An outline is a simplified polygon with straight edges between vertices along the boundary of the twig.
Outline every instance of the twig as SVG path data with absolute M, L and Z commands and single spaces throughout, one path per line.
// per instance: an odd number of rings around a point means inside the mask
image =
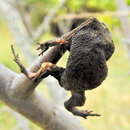
M 13 45 L 11 45 L 12 55 L 13 53 L 14 59 L 13 59 L 15 62 L 19 67 L 21 71 L 25 76 L 29 77 L 29 74 L 27 70 L 24 66 L 25 65 L 21 64 L 19 57 L 19 55 L 15 53 L 15 51 Z

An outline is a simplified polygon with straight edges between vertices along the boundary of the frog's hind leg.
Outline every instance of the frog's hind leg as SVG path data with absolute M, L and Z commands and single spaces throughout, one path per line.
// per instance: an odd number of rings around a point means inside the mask
M 72 91 L 74 92 L 70 92 L 72 93 L 72 97 L 64 103 L 66 109 L 73 113 L 75 115 L 82 117 L 86 119 L 88 115 L 89 116 L 101 116 L 98 114 L 94 114 L 90 113 L 93 111 L 81 110 L 80 110 L 75 107 L 79 106 L 83 106 L 85 102 L 85 92 L 84 91 L 76 92 Z
M 56 65 L 50 62 L 44 62 L 41 66 L 39 70 L 38 71 L 34 73 L 30 73 L 29 76 L 30 79 L 36 79 L 37 78 L 43 73 L 47 70 L 50 70 Z

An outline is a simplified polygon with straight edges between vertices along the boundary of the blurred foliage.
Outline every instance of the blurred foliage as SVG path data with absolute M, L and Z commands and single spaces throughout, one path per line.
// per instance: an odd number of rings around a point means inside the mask
M 45 5 L 48 6 L 56 5 L 55 4 L 59 1 L 57 0 L 26 0 L 24 1 L 28 4 L 36 4 L 40 2 Z
M 111 30 L 120 26 L 120 22 L 118 18 L 114 18 L 110 16 L 105 17 L 107 16 L 100 16 L 96 18 L 98 18 L 98 19 L 106 24 L 110 30 Z
M 86 2 L 86 0 L 68 0 L 66 6 L 68 10 L 68 12 L 72 12 L 70 13 L 77 12 L 81 12 L 85 6 L 84 6 Z
M 130 4 L 130 0 L 125 0 L 125 1 L 129 6 Z
M 68 0 L 65 5 L 65 7 L 61 8 L 58 13 L 58 15 L 62 15 L 68 13 L 77 13 L 89 11 L 93 12 L 100 11 L 112 11 L 116 10 L 116 7 L 115 0 Z M 40 24 L 44 17 L 48 14 L 50 10 L 56 7 L 56 5 L 61 1 L 59 0 L 25 0 L 26 4 L 30 9 L 32 11 L 30 11 L 32 19 L 33 23 L 32 21 L 34 27 L 36 27 Z M 128 1 L 127 4 L 130 0 L 126 0 Z
M 96 12 L 94 11 L 102 11 L 106 10 L 104 11 L 111 10 L 115 10 L 116 8 L 115 0 L 75 0 L 77 1 L 73 0 L 71 0 L 67 2 L 67 6 L 69 10 L 69 11 L 74 12 L 80 12 L 84 10 L 92 11 Z
M 115 0 L 87 0 L 86 5 L 90 8 L 96 8 L 107 11 L 107 10 L 111 10 L 110 11 L 117 9 L 116 8 Z
M 99 20 L 107 24 L 112 33 L 113 38 L 116 46 L 116 50 L 114 55 L 108 63 L 109 67 L 109 73 L 108 77 L 100 87 L 92 91 L 86 93 L 87 99 L 85 106 L 87 109 L 91 109 L 98 113 L 103 115 L 99 118 L 91 117 L 86 120 L 81 119 L 81 123 L 88 129 L 95 130 L 130 130 L 130 102 L 129 104 L 130 98 L 129 90 L 130 84 L 129 80 L 130 70 L 130 64 L 126 53 L 121 43 L 120 45 L 122 36 L 120 33 L 120 23 L 117 17 L 105 16 L 98 16 Z M 107 11 L 116 11 L 116 5 L 115 0 L 68 0 L 63 8 L 59 10 L 58 15 L 61 15 L 69 13 L 78 13 L 90 11 L 92 12 Z M 19 72 L 17 65 L 13 62 L 12 58 L 12 54 L 9 45 L 13 43 L 13 38 L 10 33 L 6 25 L 5 26 L 5 21 L 0 20 L 0 24 L 1 28 L 0 33 L 0 62 L 6 66 L 17 72 Z M 31 20 L 34 28 L 38 26 L 51 9 L 55 7 L 59 2 L 59 0 L 24 0 L 27 6 L 30 10 Z M 6 112 L 1 112 L 0 108 L 0 130 L 10 130 L 14 128 L 16 123 L 15 119 L 10 113 Z M 42 91 L 46 97 L 50 98 L 49 94 L 47 93 L 47 89 L 41 85 L 38 87 L 38 91 Z M 57 64 L 61 66 L 65 66 L 68 54 L 67 52 L 62 59 Z M 53 37 L 49 32 L 43 36 L 39 41 L 49 40 Z M 31 130 L 41 130 L 34 123 L 30 123 Z M 23 62 L 25 62 L 23 57 L 18 48 L 17 47 L 17 52 L 19 52 Z M 128 5 L 130 5 L 130 0 L 125 0 Z M 4 106 L 1 102 L 0 107 L 1 108 Z

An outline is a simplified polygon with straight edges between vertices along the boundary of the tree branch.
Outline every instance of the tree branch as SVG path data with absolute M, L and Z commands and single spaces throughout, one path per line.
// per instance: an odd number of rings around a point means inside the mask
M 13 92 L 17 90 L 14 88 L 22 87 L 22 89 L 21 90 L 26 88 L 29 85 L 33 84 L 32 82 L 28 83 L 28 81 L 25 82 L 25 77 L 23 77 L 15 73 L 1 65 L 0 66 L 0 100 L 1 100 L 10 107 L 16 111 L 20 113 L 30 120 L 37 124 L 42 128 L 46 129 L 47 130 L 75 130 L 75 128 L 79 130 L 83 130 L 76 122 L 75 118 L 74 118 L 67 113 L 62 110 L 56 105 L 52 103 L 35 91 L 25 96 L 24 94 L 21 98 L 21 92 L 19 91 L 15 92 L 15 93 Z M 18 78 L 19 76 L 19 80 Z

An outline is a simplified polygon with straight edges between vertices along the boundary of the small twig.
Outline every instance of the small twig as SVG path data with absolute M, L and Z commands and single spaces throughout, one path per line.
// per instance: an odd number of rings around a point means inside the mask
M 27 70 L 24 66 L 25 65 L 21 64 L 19 57 L 19 55 L 15 53 L 15 51 L 13 45 L 11 45 L 12 55 L 13 53 L 14 59 L 13 59 L 15 62 L 19 67 L 22 73 L 29 78 L 29 74 Z

